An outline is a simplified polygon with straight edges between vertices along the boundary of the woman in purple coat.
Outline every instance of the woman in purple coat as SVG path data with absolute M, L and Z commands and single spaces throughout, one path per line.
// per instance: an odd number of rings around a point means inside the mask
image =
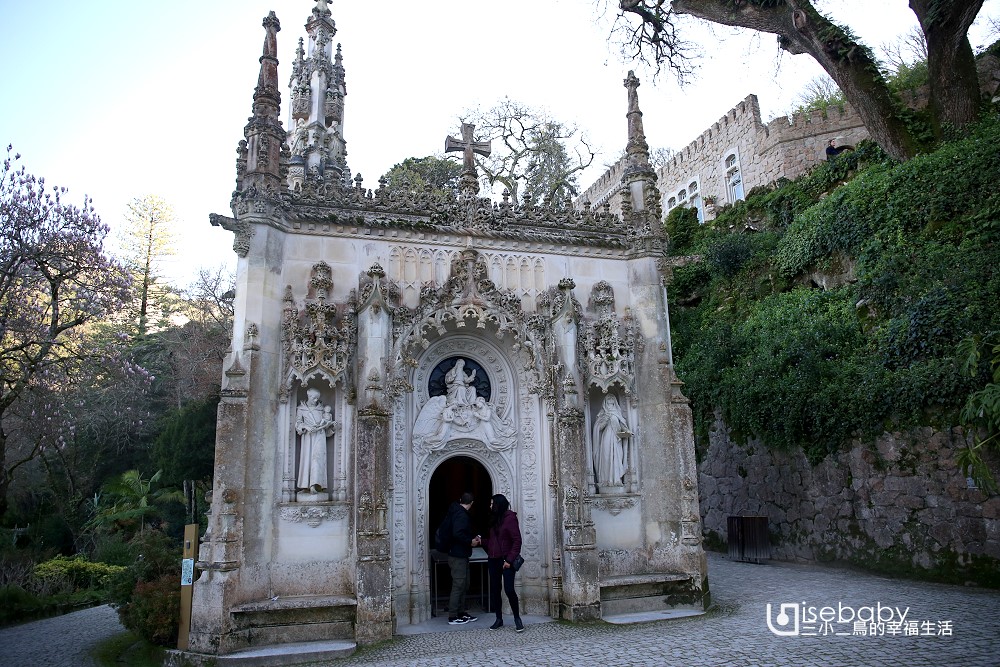
M 492 497 L 490 507 L 490 526 L 487 538 L 482 542 L 487 552 L 490 583 L 490 604 L 496 615 L 496 620 L 489 628 L 495 630 L 503 626 L 501 591 L 501 581 L 514 617 L 516 632 L 523 632 L 524 626 L 520 617 L 519 604 L 514 582 L 516 572 L 512 565 L 520 554 L 522 540 L 516 513 L 510 510 L 510 503 L 504 495 L 498 494 Z

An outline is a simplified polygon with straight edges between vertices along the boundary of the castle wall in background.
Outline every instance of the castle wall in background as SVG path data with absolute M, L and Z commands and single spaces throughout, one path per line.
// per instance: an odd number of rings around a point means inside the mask
M 676 205 L 696 206 L 703 221 L 715 218 L 715 208 L 741 199 L 755 187 L 769 185 L 780 178 L 795 179 L 826 159 L 825 149 L 829 140 L 835 137 L 840 145 L 854 145 L 870 136 L 859 116 L 850 105 L 830 108 L 826 113 L 819 111 L 778 117 L 765 124 L 761 118 L 758 98 L 751 93 L 656 171 L 665 214 Z M 621 179 L 625 166 L 623 159 L 612 166 L 577 198 L 576 205 L 582 209 L 587 201 L 593 207 L 608 206 L 611 212 L 621 213 L 620 196 Z M 976 60 L 981 90 L 986 99 L 1000 100 L 1000 58 L 987 54 Z M 922 90 L 905 96 L 904 103 L 911 108 L 921 108 L 927 104 L 928 90 Z M 646 122 L 655 124 L 658 120 L 651 116 Z
M 832 108 L 825 114 L 819 111 L 776 118 L 768 123 L 763 123 L 757 96 L 750 94 L 684 148 L 673 155 L 666 164 L 656 170 L 665 213 L 680 203 L 700 207 L 706 219 L 714 218 L 714 207 L 733 203 L 755 187 L 769 184 L 781 178 L 795 179 L 826 159 L 825 150 L 828 140 L 836 137 L 840 144 L 854 145 L 869 135 L 860 118 L 851 107 Z M 611 211 L 620 213 L 620 196 L 617 192 L 624 166 L 619 160 L 579 197 L 578 202 L 590 201 L 593 207 L 609 202 Z M 656 123 L 655 117 L 646 122 Z

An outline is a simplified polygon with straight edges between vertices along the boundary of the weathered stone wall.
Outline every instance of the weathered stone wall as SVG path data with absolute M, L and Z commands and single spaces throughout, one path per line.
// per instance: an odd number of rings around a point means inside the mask
M 909 433 L 884 434 L 873 443 L 859 443 L 812 466 L 802 452 L 774 452 L 752 442 L 741 446 L 730 439 L 723 424 L 717 423 L 698 471 L 703 526 L 707 536 L 725 541 L 727 516 L 744 514 L 769 516 L 772 558 L 779 560 L 820 561 L 845 561 L 902 574 L 929 575 L 952 581 L 974 581 L 995 586 L 1000 585 L 1000 497 L 988 498 L 978 489 L 970 489 L 955 460 L 956 451 L 967 443 L 960 428 L 944 431 L 922 428 Z
M 624 156 L 607 170 L 577 198 L 578 205 L 582 206 L 583 202 L 588 202 L 595 208 L 602 206 L 607 202 L 611 202 L 611 211 L 617 214 L 621 213 L 620 195 L 618 193 L 621 187 L 621 180 L 626 168 L 626 160 Z

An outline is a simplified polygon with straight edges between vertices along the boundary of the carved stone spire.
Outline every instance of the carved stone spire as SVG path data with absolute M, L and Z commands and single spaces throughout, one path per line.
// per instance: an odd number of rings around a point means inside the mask
M 258 80 L 253 99 L 253 114 L 244 129 L 245 141 L 240 144 L 240 167 L 246 173 L 237 175 L 237 189 L 244 192 L 265 193 L 274 193 L 278 190 L 281 162 L 281 149 L 285 139 L 285 133 L 279 118 L 281 97 L 278 89 L 277 68 L 277 33 L 280 29 L 280 24 L 273 10 L 263 21 L 265 36 Z
M 631 69 L 623 83 L 628 91 L 628 139 L 626 149 L 626 157 L 627 165 L 622 177 L 623 197 L 622 208 L 623 214 L 633 215 L 636 226 L 647 222 L 655 228 L 659 226 L 660 206 L 656 175 L 650 164 L 649 155 L 649 148 L 644 132 L 642 120 L 642 113 L 639 107 L 637 88 L 641 84 Z
M 316 5 L 312 11 L 313 17 L 316 19 L 330 19 L 332 14 L 329 8 L 329 0 L 317 0 Z
M 628 91 L 628 141 L 626 149 L 630 168 L 642 167 L 649 168 L 649 148 L 644 133 L 642 118 L 642 113 L 639 107 L 637 89 L 640 83 L 634 72 L 630 70 L 624 84 Z
M 343 116 L 346 87 L 341 50 L 338 44 L 334 57 L 333 41 L 337 31 L 327 0 L 317 0 L 305 25 L 308 35 L 308 45 L 297 52 L 289 85 L 292 98 L 288 144 L 292 155 L 288 177 L 288 186 L 293 189 L 307 177 L 328 182 L 346 182 L 351 177 L 346 162 L 346 143 L 343 137 Z

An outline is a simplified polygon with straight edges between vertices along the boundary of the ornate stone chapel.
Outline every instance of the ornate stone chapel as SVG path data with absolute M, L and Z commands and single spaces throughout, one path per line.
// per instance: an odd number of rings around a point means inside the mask
M 525 563 L 516 580 L 524 613 L 580 621 L 646 610 L 703 609 L 708 600 L 706 561 L 702 549 L 691 412 L 672 367 L 661 211 L 643 130 L 635 75 L 626 77 L 628 166 L 622 178 L 622 215 L 563 202 L 494 201 L 480 197 L 474 155 L 491 150 L 466 127 L 445 148 L 462 152 L 465 168 L 457 193 L 367 187 L 349 172 L 344 131 L 345 67 L 327 0 L 316 1 L 291 67 L 287 133 L 280 117 L 276 15 L 268 15 L 253 112 L 239 146 L 231 216 L 213 215 L 210 222 L 233 233 L 238 260 L 233 345 L 224 363 L 210 519 L 196 565 L 190 648 L 197 653 L 224 654 L 256 646 L 337 638 L 365 644 L 391 637 L 400 626 L 424 622 L 441 611 L 432 536 L 447 507 L 465 490 L 474 493 L 473 522 L 485 534 L 489 496 L 505 493 L 520 518 Z

